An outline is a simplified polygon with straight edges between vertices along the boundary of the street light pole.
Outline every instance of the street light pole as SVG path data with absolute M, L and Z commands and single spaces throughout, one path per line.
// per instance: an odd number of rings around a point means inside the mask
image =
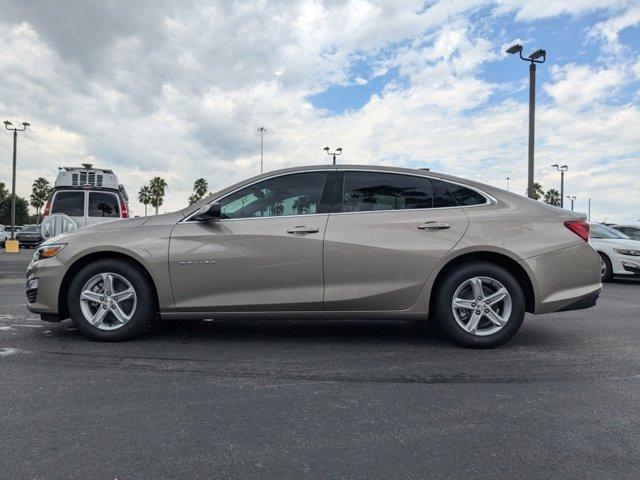
M 330 152 L 330 148 L 329 147 L 325 147 L 323 150 L 327 152 L 330 156 L 333 156 L 333 165 L 336 165 L 336 156 L 338 156 L 342 154 L 342 150 L 343 150 L 341 147 L 337 148 L 334 152 Z
M 527 194 L 529 198 L 534 198 L 534 148 L 535 126 L 535 94 L 536 72 L 536 63 L 544 63 L 546 59 L 546 51 L 542 49 L 538 49 L 526 58 L 522 56 L 523 46 L 516 44 L 506 50 L 507 53 L 512 54 L 518 53 L 521 59 L 530 62 L 529 73 L 530 82 L 529 95 L 529 119 L 528 152 L 528 173 Z
M 4 121 L 5 128 L 10 131 L 13 131 L 13 156 L 12 179 L 12 190 L 11 213 L 11 235 L 10 240 L 14 241 L 15 237 L 16 192 L 15 194 L 16 184 L 16 175 L 17 153 L 17 133 L 24 131 L 31 125 L 27 122 L 23 122 L 21 128 L 17 127 L 12 127 L 13 124 L 9 121 Z
M 258 132 L 260 135 L 260 172 L 262 175 L 263 171 L 263 137 L 266 132 L 267 131 L 265 127 L 262 126 L 258 128 Z
M 591 198 L 589 198 L 588 201 L 588 222 L 592 221 L 591 220 Z
M 511 178 L 507 176 L 505 179 L 506 181 L 506 188 L 508 192 L 509 190 L 509 182 Z
M 571 211 L 574 211 L 574 203 L 576 199 L 576 196 L 574 195 L 567 195 L 566 198 L 568 198 L 571 202 Z
M 564 208 L 564 175 L 567 170 L 568 170 L 568 166 L 566 165 L 559 166 L 558 164 L 554 164 L 550 167 L 555 167 L 557 171 L 561 172 L 561 185 L 560 190 L 561 204 L 561 208 Z

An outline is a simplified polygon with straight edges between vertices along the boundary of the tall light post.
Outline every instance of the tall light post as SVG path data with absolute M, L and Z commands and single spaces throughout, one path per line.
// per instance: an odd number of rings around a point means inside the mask
M 555 167 L 557 171 L 561 172 L 561 183 L 560 190 L 561 204 L 561 208 L 564 208 L 564 175 L 566 171 L 567 173 L 568 167 L 569 166 L 565 165 L 559 166 L 558 164 L 554 164 L 550 167 Z
M 566 198 L 568 198 L 570 200 L 571 204 L 571 211 L 574 211 L 574 203 L 576 199 L 576 196 L 574 195 L 567 195 Z
M 506 190 L 509 191 L 509 182 L 511 178 L 508 175 L 506 178 L 505 176 L 506 184 Z
M 262 175 L 263 171 L 263 139 L 264 135 L 267 131 L 266 127 L 260 126 L 257 130 L 260 136 L 260 172 Z
M 591 198 L 589 198 L 588 201 L 588 222 L 592 221 L 591 220 Z
M 13 127 L 11 121 L 4 121 L 5 128 L 10 131 L 13 131 L 13 159 L 12 182 L 12 191 L 11 214 L 11 235 L 10 239 L 13 243 L 15 239 L 15 223 L 16 195 L 15 191 L 16 185 L 16 169 L 17 147 L 17 133 L 25 131 L 31 125 L 27 122 L 23 122 L 21 127 Z
M 536 63 L 544 63 L 546 59 L 546 50 L 538 49 L 526 58 L 522 56 L 523 47 L 516 43 L 505 51 L 510 54 L 514 54 L 518 53 L 522 60 L 530 62 L 529 73 L 530 84 L 529 93 L 529 126 L 528 149 L 528 178 L 527 193 L 529 198 L 534 198 L 534 147 L 535 125 L 535 91 L 536 69 Z
M 342 154 L 342 150 L 343 150 L 341 147 L 337 148 L 334 152 L 330 152 L 330 147 L 325 147 L 323 150 L 327 152 L 331 157 L 332 154 L 333 158 L 333 165 L 336 165 L 336 156 L 338 156 Z

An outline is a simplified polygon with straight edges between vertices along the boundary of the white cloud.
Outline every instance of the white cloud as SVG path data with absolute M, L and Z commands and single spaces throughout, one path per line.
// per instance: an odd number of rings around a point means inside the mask
M 19 139 L 19 193 L 27 196 L 32 179 L 41 174 L 53 179 L 58 166 L 78 164 L 87 159 L 96 165 L 114 167 L 134 199 L 138 188 L 156 174 L 168 179 L 167 211 L 183 207 L 196 177 L 207 177 L 212 190 L 259 172 L 258 125 L 266 125 L 265 160 L 267 168 L 327 162 L 324 145 L 344 146 L 344 162 L 438 167 L 445 171 L 504 186 L 504 176 L 512 177 L 512 190 L 525 191 L 527 105 L 513 100 L 491 101 L 497 91 L 508 91 L 506 84 L 485 80 L 482 71 L 503 58 L 504 35 L 495 35 L 468 19 L 484 3 L 453 0 L 434 2 L 423 8 L 423 1 L 329 2 L 302 0 L 277 2 L 203 2 L 179 9 L 173 3 L 139 2 L 133 9 L 129 2 L 81 3 L 74 9 L 22 2 L 10 3 L 0 24 L 0 41 L 6 46 L 0 53 L 0 115 L 5 118 L 30 121 L 34 127 Z M 552 67 L 552 81 L 542 86 L 537 127 L 537 178 L 546 186 L 555 186 L 558 177 L 546 166 L 561 161 L 571 164 L 566 187 L 578 196 L 578 206 L 591 195 L 595 212 L 634 221 L 640 201 L 638 187 L 640 128 L 639 97 L 615 104 L 619 92 L 632 87 L 640 69 L 617 58 L 604 65 L 569 64 Z M 333 116 L 312 106 L 307 97 L 334 84 L 366 84 L 368 80 L 352 70 L 355 61 L 370 61 L 375 76 L 393 69 L 399 76 L 362 108 Z M 594 2 L 508 2 L 487 3 L 502 15 L 509 13 L 527 20 L 566 13 L 573 15 L 603 9 Z M 11 140 L 7 133 L 0 138 L 0 177 L 7 184 Z M 624 11 L 624 2 L 613 2 L 608 9 L 617 15 Z M 133 200 L 134 213 L 141 214 L 144 209 Z

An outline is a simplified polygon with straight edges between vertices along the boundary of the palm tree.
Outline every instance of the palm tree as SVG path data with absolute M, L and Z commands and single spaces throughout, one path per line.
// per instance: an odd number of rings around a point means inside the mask
M 198 178 L 194 183 L 194 192 L 189 198 L 189 205 L 197 202 L 203 198 L 206 194 L 208 189 L 208 184 L 205 178 Z
M 544 195 L 544 192 L 542 187 L 539 183 L 535 182 L 534 181 L 533 188 L 532 198 L 536 200 L 540 200 Z
M 151 190 L 149 186 L 142 186 L 139 191 L 138 194 L 138 201 L 144 205 L 145 214 L 145 218 L 147 215 L 147 206 L 151 203 L 152 197 Z
M 152 198 L 150 204 L 155 207 L 155 214 L 158 215 L 158 209 L 163 203 L 163 198 L 166 192 L 167 187 L 167 183 L 162 177 L 156 176 L 150 181 L 149 186 L 151 193 Z
M 553 189 L 549 189 L 544 195 L 544 202 L 550 205 L 556 206 L 560 206 L 561 202 L 560 194 L 557 190 Z
M 30 196 L 30 205 L 36 209 L 36 223 L 40 223 L 40 210 L 46 202 L 51 192 L 51 187 L 49 181 L 43 177 L 39 177 L 32 183 L 32 192 Z

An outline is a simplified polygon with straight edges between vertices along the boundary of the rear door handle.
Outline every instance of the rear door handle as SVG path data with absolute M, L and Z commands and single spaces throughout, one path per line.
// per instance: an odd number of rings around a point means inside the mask
M 288 230 L 287 231 L 288 234 L 300 234 L 317 233 L 319 232 L 319 228 L 317 227 L 297 226 L 293 228 Z
M 428 221 L 423 224 L 417 226 L 418 229 L 425 230 L 436 230 L 447 229 L 451 227 L 448 223 L 432 221 Z

